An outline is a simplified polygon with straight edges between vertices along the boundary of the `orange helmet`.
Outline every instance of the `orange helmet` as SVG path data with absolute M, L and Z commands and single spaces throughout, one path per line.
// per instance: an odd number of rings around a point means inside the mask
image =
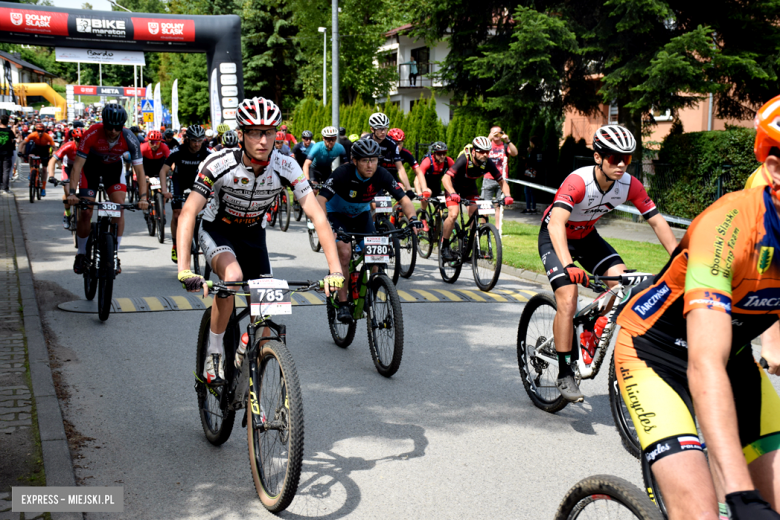
M 772 148 L 780 148 L 780 96 L 776 96 L 757 111 L 754 122 L 756 130 L 756 135 L 754 147 L 754 151 L 757 161 L 764 163 Z
M 82 129 L 80 128 L 75 128 L 71 133 L 71 137 L 80 139 L 83 135 Z
M 285 132 L 281 131 L 278 131 L 276 134 L 276 141 L 284 141 L 286 136 L 285 137 Z
M 35 131 L 39 132 L 43 132 L 45 129 L 43 123 L 39 122 L 34 125 L 34 127 Z
M 155 130 L 151 130 L 147 136 L 147 140 L 152 141 L 162 141 L 163 137 L 160 131 Z

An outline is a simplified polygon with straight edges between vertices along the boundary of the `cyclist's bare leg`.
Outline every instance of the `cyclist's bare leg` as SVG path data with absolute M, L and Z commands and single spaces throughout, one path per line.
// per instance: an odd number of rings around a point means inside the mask
M 443 226 L 442 237 L 447 240 L 450 238 L 453 229 L 461 207 L 457 204 L 452 206 L 448 206 L 448 216 L 444 221 Z
M 574 332 L 573 319 L 577 309 L 578 289 L 577 285 L 572 284 L 560 287 L 554 292 L 557 309 L 553 322 L 553 332 L 555 347 L 556 351 L 562 353 L 570 352 L 572 347 L 572 337 Z
M 776 450 L 765 454 L 761 456 L 748 465 L 752 481 L 761 494 L 763 498 L 769 502 L 776 511 L 780 511 L 780 451 Z
M 178 220 L 181 213 L 181 209 L 172 209 L 171 226 L 171 236 L 175 239 L 178 227 Z
M 349 265 L 352 249 L 350 244 L 339 241 L 338 240 L 336 243 L 339 255 L 339 259 L 342 267 L 342 272 L 345 276 L 345 282 L 338 292 L 338 297 L 340 302 L 347 302 L 349 298 Z
M 237 260 L 234 254 L 230 252 L 224 252 L 215 256 L 212 260 L 212 269 L 219 279 L 225 281 L 238 281 L 243 280 L 243 273 Z M 234 302 L 234 298 L 224 298 L 214 297 L 212 301 L 211 330 L 214 334 L 221 334 L 225 332 L 232 313 Z
M 707 462 L 702 451 L 689 451 L 675 454 L 664 458 L 653 464 L 652 469 L 657 481 L 671 520 L 694 519 L 718 520 L 718 502 Z
M 91 230 L 92 206 L 86 207 L 78 213 L 79 217 L 77 225 L 77 237 L 81 239 L 88 239 Z M 95 201 L 95 197 L 87 197 L 81 196 L 80 198 L 93 202 Z
M 604 276 L 617 276 L 625 272 L 626 268 L 625 264 L 618 264 L 609 268 L 604 274 Z M 606 281 L 607 287 L 612 288 L 619 284 L 617 281 Z M 611 310 L 612 306 L 614 302 L 615 296 L 613 296 L 606 309 L 605 313 Z

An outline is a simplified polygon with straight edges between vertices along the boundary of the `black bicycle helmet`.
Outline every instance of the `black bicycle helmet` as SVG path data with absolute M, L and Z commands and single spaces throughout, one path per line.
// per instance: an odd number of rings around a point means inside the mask
M 165 139 L 169 139 L 174 138 L 174 134 L 173 130 L 169 129 L 164 132 L 164 137 Z
M 186 135 L 187 138 L 196 140 L 201 139 L 205 139 L 206 135 L 205 130 L 199 125 L 192 125 L 187 128 Z
M 379 157 L 381 154 L 381 149 L 378 143 L 372 139 L 368 138 L 369 139 L 360 139 L 353 144 L 351 150 L 351 156 L 360 159 L 360 158 Z
M 341 136 L 345 136 L 346 134 L 346 129 L 343 127 L 339 127 L 338 132 L 340 137 Z
M 301 135 L 302 139 L 311 139 L 313 138 L 313 134 L 312 132 L 308 130 L 304 130 Z
M 430 153 L 440 152 L 444 151 L 444 152 L 448 151 L 448 147 L 447 147 L 446 143 L 439 141 L 433 143 L 430 147 Z
M 130 129 L 133 134 L 136 134 L 141 133 L 141 129 L 137 126 L 132 126 Z
M 230 130 L 224 133 L 222 137 L 222 142 L 223 146 L 230 148 L 237 147 L 239 142 L 237 132 Z
M 127 112 L 121 105 L 114 103 L 108 103 L 103 109 L 101 115 L 103 124 L 115 126 L 123 126 L 127 120 Z

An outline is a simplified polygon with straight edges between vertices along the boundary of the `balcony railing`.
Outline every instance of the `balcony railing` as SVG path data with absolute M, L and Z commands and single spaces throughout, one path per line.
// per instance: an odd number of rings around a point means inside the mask
M 418 88 L 439 86 L 440 82 L 432 77 L 438 69 L 437 63 L 420 62 L 416 63 L 417 74 L 412 74 L 411 69 L 412 65 L 407 63 L 398 65 L 398 88 Z

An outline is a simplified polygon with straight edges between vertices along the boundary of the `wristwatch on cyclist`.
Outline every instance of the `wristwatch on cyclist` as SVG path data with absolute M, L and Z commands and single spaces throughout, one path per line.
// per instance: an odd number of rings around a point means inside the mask
M 141 193 L 140 195 L 139 193 L 139 198 L 142 197 L 146 198 L 148 201 L 148 193 Z
M 76 195 L 76 189 L 72 188 L 70 188 L 69 191 L 69 195 Z

